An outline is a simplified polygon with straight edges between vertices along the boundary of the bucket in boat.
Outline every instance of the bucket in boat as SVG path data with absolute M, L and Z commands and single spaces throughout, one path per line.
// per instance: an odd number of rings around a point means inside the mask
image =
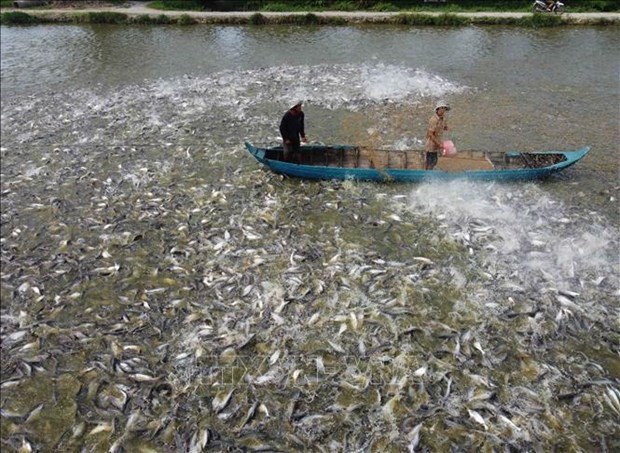
M 457 154 L 457 151 L 454 144 L 451 140 L 447 140 L 443 142 L 443 151 L 442 156 L 453 156 Z

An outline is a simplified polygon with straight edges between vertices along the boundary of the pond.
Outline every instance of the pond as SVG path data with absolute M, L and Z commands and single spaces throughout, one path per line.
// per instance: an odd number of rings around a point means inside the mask
M 620 345 L 619 150 L 617 146 L 620 97 L 618 70 L 620 36 L 615 27 L 571 27 L 536 29 L 497 26 L 456 28 L 376 26 L 212 26 L 168 27 L 51 25 L 1 28 L 1 224 L 2 446 L 12 452 L 27 444 L 44 451 L 174 451 L 239 449 L 297 451 L 304 448 L 337 451 L 519 449 L 618 449 Z M 451 103 L 449 136 L 460 149 L 505 150 L 565 150 L 591 145 L 591 154 L 564 173 L 543 182 L 510 184 L 461 182 L 408 185 L 301 181 L 283 178 L 259 167 L 244 150 L 243 143 L 276 144 L 280 118 L 291 104 L 303 99 L 310 142 L 371 144 L 388 148 L 421 148 L 433 106 L 440 97 Z

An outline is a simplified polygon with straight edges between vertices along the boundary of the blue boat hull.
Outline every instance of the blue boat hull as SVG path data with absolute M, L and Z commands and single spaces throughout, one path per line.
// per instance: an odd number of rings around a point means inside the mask
M 247 151 L 258 161 L 277 173 L 293 177 L 311 180 L 355 180 L 388 182 L 388 181 L 413 183 L 432 180 L 445 181 L 459 179 L 466 179 L 486 181 L 494 180 L 507 181 L 533 180 L 546 178 L 573 165 L 584 157 L 591 149 L 587 147 L 572 151 L 550 151 L 527 153 L 528 156 L 553 155 L 564 155 L 562 161 L 551 165 L 535 168 L 486 169 L 482 170 L 452 171 L 413 169 L 385 168 L 356 168 L 315 164 L 311 165 L 294 163 L 266 157 L 271 152 L 281 152 L 281 147 L 267 148 L 256 147 L 246 142 Z M 331 146 L 330 150 L 351 150 L 355 147 L 344 145 Z M 512 158 L 522 156 L 521 152 L 504 153 Z

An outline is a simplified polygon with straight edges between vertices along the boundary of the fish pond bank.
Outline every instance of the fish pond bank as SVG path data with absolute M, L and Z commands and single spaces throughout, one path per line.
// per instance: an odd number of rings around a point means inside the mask
M 364 11 L 276 12 L 238 11 L 217 12 L 209 11 L 164 11 L 148 7 L 140 3 L 133 2 L 128 5 L 90 8 L 60 8 L 28 9 L 2 8 L 0 18 L 3 24 L 65 23 L 156 24 L 229 24 L 242 25 L 246 24 L 261 25 L 269 24 L 332 25 L 366 24 L 460 26 L 471 25 L 510 25 L 540 27 L 566 25 L 607 25 L 620 23 L 620 13 L 609 12 L 567 13 L 561 15 L 514 12 L 371 12 Z

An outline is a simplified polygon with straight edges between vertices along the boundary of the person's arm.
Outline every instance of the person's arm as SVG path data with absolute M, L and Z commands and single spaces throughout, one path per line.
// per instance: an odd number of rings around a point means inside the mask
M 303 112 L 301 112 L 300 125 L 300 133 L 301 141 L 305 143 L 307 141 L 305 133 L 305 126 L 304 122 L 305 116 Z

